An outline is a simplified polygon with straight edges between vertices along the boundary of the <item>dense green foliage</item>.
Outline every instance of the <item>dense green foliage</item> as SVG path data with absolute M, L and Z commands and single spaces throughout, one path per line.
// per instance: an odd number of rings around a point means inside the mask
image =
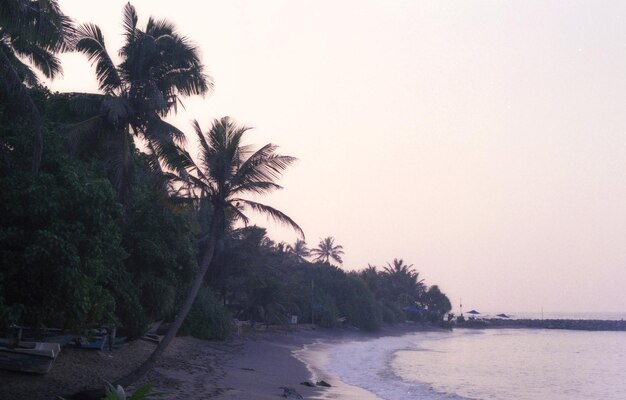
M 124 232 L 122 244 L 128 255 L 123 264 L 131 277 L 140 306 L 123 312 L 134 312 L 134 318 L 127 318 L 127 327 L 131 336 L 139 335 L 147 323 L 169 318 L 175 314 L 183 293 L 197 267 L 194 228 L 191 211 L 173 204 L 168 198 L 163 196 L 155 189 L 154 178 L 144 172 L 144 176 L 136 179 L 140 184 L 135 185 L 132 191 L 123 228 Z M 145 171 L 145 167 L 134 169 L 138 172 Z
M 436 285 L 428 288 L 413 267 L 397 259 L 381 269 L 371 266 L 359 272 L 348 273 L 329 262 L 342 263 L 343 247 L 328 236 L 309 250 L 300 227 L 281 211 L 241 196 L 262 195 L 281 188 L 275 181 L 296 159 L 275 153 L 277 146 L 268 144 L 255 151 L 241 142 L 246 129 L 227 117 L 215 121 L 209 131 L 203 132 L 197 122 L 193 125 L 201 148 L 197 162 L 180 144 L 185 134 L 161 118 L 174 111 L 179 97 L 206 93 L 213 85 L 198 57 L 197 49 L 167 21 L 150 19 L 145 29 L 138 29 L 136 11 L 129 3 L 124 9 L 124 41 L 120 65 L 115 66 L 107 54 L 99 27 L 81 24 L 76 48 L 93 60 L 102 94 L 52 93 L 37 84 L 21 60 L 5 56 L 18 53 L 27 38 L 34 45 L 46 47 L 44 39 L 56 42 L 45 49 L 50 60 L 73 42 L 74 28 L 53 2 L 49 24 L 52 37 L 38 39 L 25 29 L 33 17 L 0 9 L 0 33 L 5 41 L 0 47 L 0 72 L 14 81 L 0 84 L 0 332 L 13 323 L 78 330 L 114 323 L 130 337 L 140 336 L 151 322 L 175 318 L 188 303 L 190 312 L 180 332 L 203 338 L 224 338 L 230 333 L 232 317 L 264 324 L 286 324 L 292 315 L 327 328 L 346 324 L 371 332 L 384 324 L 412 320 L 441 321 L 451 308 L 449 300 Z M 271 241 L 264 228 L 248 225 L 247 210 L 264 213 L 296 230 L 303 237 L 292 246 Z M 1 3 L 17 7 L 27 3 L 15 1 Z M 49 65 L 51 75 L 61 66 Z
M 202 288 L 198 294 L 193 306 L 181 328 L 179 333 L 185 335 L 190 335 L 202 339 L 224 339 L 230 334 L 232 325 L 230 315 L 223 306 L 219 298 L 208 288 Z
M 119 272 L 125 253 L 121 245 L 122 234 L 120 229 L 121 209 L 107 180 L 100 177 L 87 165 L 70 160 L 63 152 L 59 137 L 47 129 L 45 138 L 50 150 L 45 153 L 41 172 L 37 175 L 31 174 L 25 162 L 29 157 L 17 154 L 28 149 L 27 132 L 17 128 L 9 132 L 23 137 L 18 139 L 9 135 L 3 136 L 8 143 L 24 143 L 8 152 L 7 159 L 12 159 L 10 166 L 0 178 L 3 189 L 0 194 L 0 257 L 2 265 L 2 295 L 9 309 L 3 313 L 14 321 L 2 321 L 3 325 L 18 321 L 26 324 L 71 327 L 83 326 L 114 319 L 115 300 L 112 292 L 117 280 L 127 279 Z
M 44 115 L 53 114 L 56 121 L 47 122 L 44 129 L 47 148 L 39 175 L 31 174 L 29 166 L 30 149 L 33 138 L 30 130 L 8 107 L 0 108 L 2 155 L 0 206 L 0 330 L 11 323 L 79 329 L 97 326 L 103 323 L 117 323 L 132 336 L 140 335 L 150 322 L 170 316 L 174 313 L 181 295 L 196 267 L 196 251 L 192 210 L 174 206 L 169 199 L 158 191 L 146 164 L 137 153 L 135 160 L 137 180 L 143 182 L 133 187 L 131 204 L 125 212 L 97 159 L 91 162 L 72 159 L 68 154 L 58 121 L 64 119 L 56 96 L 40 89 L 34 89 L 31 94 Z
M 375 330 L 380 327 L 382 320 L 373 295 L 362 281 L 356 277 L 346 273 L 342 270 L 328 264 L 311 264 L 300 267 L 305 268 L 306 280 L 311 283 L 312 299 L 312 305 L 310 309 L 313 314 L 313 322 L 319 321 L 322 326 L 333 327 L 338 325 L 341 317 L 347 323 L 366 330 Z

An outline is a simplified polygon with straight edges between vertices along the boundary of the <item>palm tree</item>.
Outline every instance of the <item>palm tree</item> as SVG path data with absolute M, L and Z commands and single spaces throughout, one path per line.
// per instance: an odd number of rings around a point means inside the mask
M 287 245 L 287 250 L 290 254 L 294 256 L 298 262 L 303 262 L 306 258 L 310 256 L 310 251 L 307 246 L 304 240 L 299 239 L 292 245 Z
M 280 211 L 269 206 L 241 197 L 246 194 L 263 195 L 282 188 L 275 181 L 289 165 L 295 162 L 296 158 L 276 154 L 277 145 L 268 144 L 256 151 L 241 144 L 242 136 L 249 128 L 236 126 L 229 117 L 214 121 L 212 128 L 204 134 L 196 120 L 193 125 L 200 144 L 200 152 L 198 163 L 183 150 L 179 153 L 186 165 L 186 175 L 182 176 L 190 194 L 194 195 L 199 205 L 210 203 L 211 207 L 200 207 L 200 212 L 210 212 L 210 223 L 197 275 L 189 289 L 185 300 L 167 334 L 150 357 L 137 371 L 120 381 L 121 385 L 126 385 L 139 377 L 152 367 L 175 336 L 191 308 L 214 256 L 217 242 L 222 236 L 229 221 L 240 221 L 247 225 L 249 218 L 243 213 L 247 209 L 263 213 L 277 221 L 291 227 L 304 238 L 303 230 L 289 217 Z
M 47 78 L 53 79 L 62 73 L 61 63 L 55 54 L 69 49 L 75 33 L 71 19 L 62 13 L 57 0 L 0 0 L 0 77 L 0 93 L 6 96 L 22 110 L 29 114 L 35 133 L 33 156 L 33 172 L 39 171 L 43 147 L 40 112 L 28 93 L 26 88 L 38 85 L 40 80 L 29 64 L 38 70 Z
M 80 150 L 95 144 L 106 146 L 109 152 L 107 160 L 112 167 L 113 181 L 123 199 L 128 192 L 132 150 L 132 136 L 143 140 L 151 159 L 150 166 L 161 173 L 161 163 L 170 168 L 175 168 L 169 156 L 175 147 L 175 143 L 183 144 L 185 139 L 183 132 L 162 119 L 171 112 L 175 111 L 181 97 L 206 94 L 212 87 L 212 80 L 204 72 L 204 68 L 199 58 L 198 49 L 185 37 L 178 34 L 173 24 L 164 19 L 156 20 L 150 17 L 144 30 L 138 28 L 138 18 L 135 8 L 129 3 L 124 7 L 123 22 L 125 42 L 119 53 L 123 61 L 118 66 L 114 64 L 106 48 L 104 38 L 99 27 L 93 24 L 84 24 L 78 27 L 76 50 L 85 54 L 95 66 L 99 87 L 102 92 L 99 109 L 97 113 L 81 123 L 74 125 L 71 130 L 74 148 Z
M 387 263 L 382 272 L 383 277 L 386 282 L 386 287 L 390 300 L 395 300 L 391 297 L 408 296 L 413 301 L 416 301 L 420 298 L 424 291 L 424 284 L 422 279 L 419 279 L 419 273 L 413 269 L 413 265 L 406 265 L 402 259 L 395 258 L 392 264 Z
M 380 295 L 381 278 L 376 266 L 368 264 L 368 267 L 363 270 L 359 273 L 360 278 L 361 278 L 372 293 L 378 299 Z
M 342 264 L 341 254 L 342 256 L 344 254 L 343 250 L 343 246 L 334 244 L 334 237 L 328 237 L 324 239 L 320 239 L 320 241 L 317 248 L 310 249 L 311 256 L 315 256 L 314 261 L 319 262 L 329 263 L 331 259 L 335 261 L 340 264 Z

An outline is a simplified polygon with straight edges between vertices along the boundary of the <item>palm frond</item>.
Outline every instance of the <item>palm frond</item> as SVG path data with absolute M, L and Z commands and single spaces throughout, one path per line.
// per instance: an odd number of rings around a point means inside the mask
M 147 145 L 150 150 L 150 154 L 155 158 L 152 161 L 152 169 L 161 173 L 163 172 L 161 165 L 162 164 L 166 169 L 179 172 L 180 171 L 184 171 L 184 164 L 180 163 L 180 155 L 179 148 L 172 141 L 148 139 L 147 141 Z
M 277 148 L 275 145 L 269 144 L 261 148 L 246 160 L 240 167 L 237 175 L 233 179 L 236 185 L 244 185 L 251 182 L 256 182 L 271 181 L 280 178 L 283 172 L 291 165 L 297 161 L 295 157 L 279 155 L 274 153 Z
M 172 141 L 180 145 L 186 145 L 186 135 L 179 129 L 155 115 L 151 115 L 147 122 L 145 134 L 147 138 L 159 140 L 163 140 L 168 142 Z
M 87 55 L 89 61 L 96 64 L 96 73 L 99 84 L 99 88 L 107 94 L 112 94 L 115 90 L 119 89 L 122 84 L 119 74 L 106 49 L 103 35 L 99 27 L 94 24 L 83 24 L 78 27 L 78 39 L 76 45 L 76 50 Z
M 293 229 L 304 239 L 305 235 L 304 232 L 298 224 L 285 214 L 278 210 L 270 206 L 265 205 L 260 203 L 248 200 L 239 198 L 233 198 L 229 200 L 232 202 L 238 202 L 241 204 L 249 207 L 253 210 L 260 213 L 265 214 L 275 221 L 290 227 Z
M 177 91 L 184 96 L 200 95 L 204 95 L 213 91 L 214 83 L 211 77 L 204 73 L 202 65 L 197 67 L 179 68 L 166 71 L 163 75 L 163 82 L 167 82 L 167 85 L 176 88 Z
M 340 264 L 343 264 L 343 261 L 341 257 L 338 253 L 334 253 L 330 255 L 331 258 Z
M 11 82 L 7 77 L 7 75 L 3 75 L 2 83 L 9 91 L 15 90 L 24 83 L 28 86 L 32 87 L 39 84 L 39 79 L 34 71 L 26 64 L 16 57 L 14 52 L 0 40 L 0 51 L 6 56 L 7 64 L 5 67 L 11 68 L 19 78 L 19 82 L 13 82 L 13 89 L 10 89 L 7 84 Z
M 284 189 L 283 187 L 273 182 L 269 181 L 264 181 L 262 182 L 248 182 L 235 186 L 231 186 L 231 193 L 234 195 L 239 195 L 245 193 L 253 193 L 258 195 L 262 195 L 267 194 L 276 190 Z
M 240 205 L 236 204 L 235 205 L 231 204 L 228 205 L 230 206 L 226 210 L 230 217 L 230 218 L 233 222 L 236 221 L 241 221 L 246 227 L 248 226 L 250 221 L 248 217 L 244 214 L 240 208 Z
M 36 2 L 31 2 L 31 9 L 32 14 L 30 18 L 36 22 L 34 24 L 37 43 L 46 49 L 52 52 L 62 52 L 71 50 L 76 34 L 76 30 L 72 19 L 64 14 L 61 10 L 57 0 L 39 0 Z
M 14 51 L 19 55 L 25 58 L 39 70 L 49 79 L 53 79 L 57 77 L 62 73 L 62 69 L 60 61 L 52 52 L 45 49 L 45 48 L 27 43 L 25 46 L 19 45 L 14 46 Z
M 123 20 L 124 36 L 126 37 L 126 41 L 131 43 L 135 41 L 137 28 L 138 18 L 135 7 L 130 4 L 130 2 L 124 6 L 123 13 Z
M 165 19 L 160 19 L 156 20 L 152 17 L 150 17 L 147 24 L 146 29 L 146 33 L 152 36 L 157 37 L 163 35 L 175 35 L 175 28 L 174 24 L 169 21 Z

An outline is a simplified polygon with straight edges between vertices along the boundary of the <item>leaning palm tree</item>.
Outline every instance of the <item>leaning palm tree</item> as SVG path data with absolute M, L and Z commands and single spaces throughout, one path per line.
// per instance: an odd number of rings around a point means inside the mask
M 56 0 L 0 0 L 0 77 L 0 94 L 9 97 L 12 102 L 29 115 L 35 134 L 32 165 L 34 173 L 38 171 L 43 149 L 40 112 L 27 91 L 27 87 L 37 86 L 40 82 L 32 66 L 47 78 L 53 79 L 62 73 L 61 63 L 56 54 L 70 48 L 75 32 L 71 19 L 63 14 Z
M 317 248 L 310 249 L 311 256 L 315 256 L 314 261 L 319 262 L 329 263 L 331 259 L 335 261 L 340 264 L 344 263 L 343 262 L 340 255 L 344 255 L 343 246 L 339 245 L 335 245 L 333 237 L 328 237 L 323 239 L 321 238 Z
M 150 156 L 152 168 L 160 173 L 162 163 L 169 168 L 175 168 L 169 156 L 177 144 L 183 144 L 185 139 L 183 132 L 162 119 L 171 112 L 175 112 L 181 97 L 206 94 L 212 88 L 212 80 L 204 72 L 197 47 L 187 38 L 179 34 L 172 23 L 164 19 L 156 20 L 150 17 L 144 30 L 138 27 L 138 18 L 135 8 L 129 3 L 124 7 L 123 20 L 125 42 L 119 53 L 123 61 L 116 66 L 109 54 L 100 28 L 93 24 L 79 25 L 76 50 L 87 55 L 89 60 L 95 65 L 99 88 L 102 92 L 96 112 L 83 122 L 73 125 L 70 129 L 73 147 L 78 152 L 96 145 L 108 151 L 107 163 L 111 168 L 112 179 L 122 200 L 128 192 L 133 146 L 133 137 L 143 140 L 147 152 Z
M 175 336 L 190 310 L 212 262 L 218 240 L 222 237 L 226 228 L 232 221 L 249 222 L 249 217 L 243 212 L 247 209 L 262 213 L 281 223 L 291 227 L 304 238 L 303 230 L 289 217 L 280 211 L 267 205 L 241 197 L 247 194 L 263 195 L 282 188 L 274 182 L 297 159 L 293 157 L 276 154 L 277 145 L 268 144 L 253 152 L 249 146 L 242 145 L 242 136 L 249 128 L 237 126 L 228 116 L 219 120 L 215 120 L 211 129 L 204 134 L 196 120 L 193 124 L 200 144 L 200 154 L 197 161 L 181 150 L 179 154 L 186 167 L 186 173 L 179 177 L 179 181 L 189 189 L 188 193 L 194 197 L 201 213 L 209 212 L 209 227 L 204 236 L 205 240 L 197 274 L 188 291 L 186 298 L 166 335 L 152 355 L 137 371 L 120 381 L 121 385 L 126 385 L 139 377 L 152 367 Z
M 307 246 L 306 241 L 299 239 L 292 245 L 287 245 L 287 252 L 296 258 L 297 262 L 303 262 L 306 258 L 310 256 L 310 251 Z

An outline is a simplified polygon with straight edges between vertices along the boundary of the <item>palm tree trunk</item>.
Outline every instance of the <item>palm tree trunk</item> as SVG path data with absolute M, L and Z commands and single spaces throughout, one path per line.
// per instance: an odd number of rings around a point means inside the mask
M 222 230 L 224 214 L 223 210 L 216 208 L 214 211 L 210 226 L 210 233 L 209 242 L 202 257 L 199 269 L 193 282 L 188 291 L 186 299 L 182 306 L 173 323 L 168 330 L 165 336 L 151 355 L 143 364 L 134 371 L 114 382 L 114 385 L 128 386 L 140 378 L 155 365 L 176 335 L 192 307 L 200 288 L 202 287 L 206 273 L 213 259 L 217 240 Z
M 22 81 L 17 74 L 6 54 L 0 48 L 0 76 L 2 76 L 2 84 L 0 88 L 5 90 L 8 96 L 13 98 L 25 111 L 31 114 L 34 131 L 32 170 L 35 174 L 38 173 L 40 167 L 43 149 L 43 141 L 41 115 L 37 107 L 28 93 L 26 88 Z

